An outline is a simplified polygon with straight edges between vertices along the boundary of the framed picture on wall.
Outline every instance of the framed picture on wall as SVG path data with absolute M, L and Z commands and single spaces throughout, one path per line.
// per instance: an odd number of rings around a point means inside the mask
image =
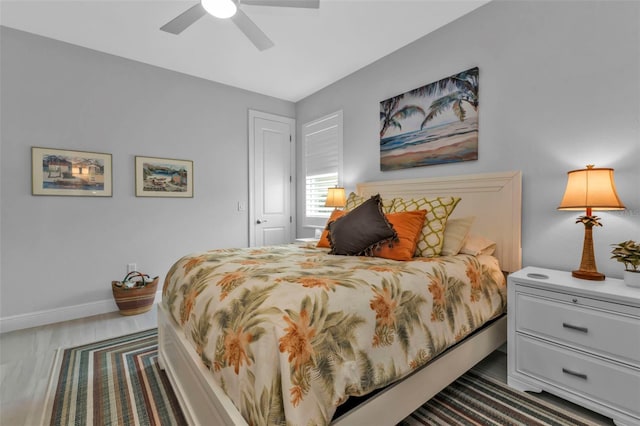
M 161 158 L 137 156 L 135 158 L 135 170 L 136 196 L 141 197 L 179 197 L 188 198 L 193 197 L 193 161 L 189 160 L 185 160 Z
M 59 149 L 32 147 L 32 195 L 78 196 L 112 197 L 112 154 Z
M 380 166 L 382 171 L 474 160 L 478 160 L 478 145 L 479 69 L 475 67 L 380 102 Z

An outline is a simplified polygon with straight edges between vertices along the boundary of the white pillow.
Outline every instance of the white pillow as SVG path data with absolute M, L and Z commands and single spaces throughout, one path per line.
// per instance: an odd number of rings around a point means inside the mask
M 492 255 L 495 251 L 496 247 L 496 243 L 479 235 L 469 233 L 459 253 L 474 255 L 474 256 L 483 255 Z
M 441 255 L 445 256 L 456 255 L 459 253 L 475 219 L 475 216 L 468 216 L 470 217 L 456 218 L 450 218 L 447 220 L 444 232 L 444 240 Z

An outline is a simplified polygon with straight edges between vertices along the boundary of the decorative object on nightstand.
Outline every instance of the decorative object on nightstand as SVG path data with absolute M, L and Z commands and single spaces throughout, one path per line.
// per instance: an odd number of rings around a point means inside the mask
M 113 295 L 121 315 L 134 315 L 146 312 L 150 310 L 154 301 L 159 277 L 150 278 L 148 274 L 143 274 L 137 271 L 133 271 L 128 273 L 122 281 L 112 281 L 112 289 Z
M 529 267 L 508 276 L 508 295 L 508 386 L 519 390 L 538 392 L 545 391 L 611 418 L 618 425 L 640 425 L 640 292 L 623 284 L 622 280 L 609 278 L 596 283 L 588 282 L 572 277 L 569 272 Z
M 335 209 L 342 208 L 346 205 L 346 200 L 345 189 L 342 187 L 336 187 L 328 188 L 327 197 L 325 203 L 325 207 L 334 207 Z
M 625 284 L 632 287 L 640 287 L 640 245 L 633 240 L 629 240 L 613 245 L 612 255 L 611 259 L 615 259 L 625 265 L 624 278 Z
M 592 210 L 623 210 L 625 207 L 620 200 L 616 191 L 613 174 L 614 170 L 610 168 L 596 168 L 592 165 L 587 165 L 585 169 L 569 171 L 565 193 L 558 209 L 563 210 L 581 210 L 586 209 L 586 215 L 579 217 L 575 223 L 583 223 L 585 227 L 585 234 L 580 268 L 572 272 L 573 277 L 589 280 L 605 280 L 605 275 L 597 271 L 593 247 L 592 228 L 596 226 L 602 226 L 597 216 L 592 215 Z

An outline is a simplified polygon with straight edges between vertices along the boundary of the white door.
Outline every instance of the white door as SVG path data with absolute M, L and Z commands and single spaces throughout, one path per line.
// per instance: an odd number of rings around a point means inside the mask
M 293 174 L 294 142 L 295 119 L 249 110 L 249 151 L 250 162 L 249 166 L 250 176 L 249 246 L 260 246 L 287 243 L 292 242 L 294 229 L 292 208 L 295 204 L 292 199 L 294 194 L 292 187 L 295 180 Z

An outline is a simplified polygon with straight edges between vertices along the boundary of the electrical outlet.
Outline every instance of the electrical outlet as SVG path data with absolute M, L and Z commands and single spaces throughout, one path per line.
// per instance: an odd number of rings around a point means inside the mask
M 127 273 L 132 272 L 137 270 L 137 266 L 136 263 L 128 263 L 127 266 Z

